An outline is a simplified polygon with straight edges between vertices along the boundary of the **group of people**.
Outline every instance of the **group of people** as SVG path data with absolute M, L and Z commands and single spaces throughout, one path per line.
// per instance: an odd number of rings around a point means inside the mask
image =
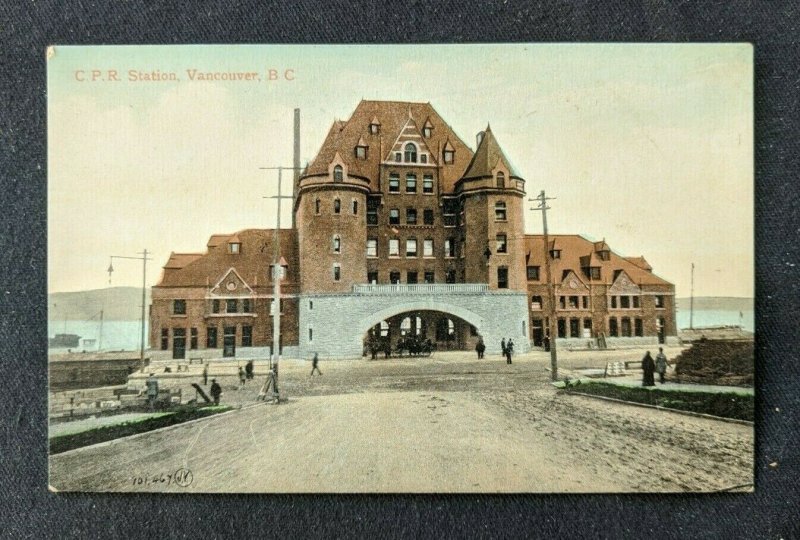
M 514 344 L 512 339 L 509 339 L 507 343 L 504 337 L 501 341 L 501 348 L 502 354 L 506 359 L 507 364 L 512 364 L 512 357 L 514 350 Z M 478 341 L 475 348 L 479 359 L 483 359 L 486 348 L 483 338 L 479 337 Z
M 663 352 L 663 348 L 659 347 L 659 352 L 654 360 L 649 351 L 648 350 L 642 360 L 641 366 L 643 371 L 643 386 L 655 386 L 655 373 L 659 374 L 661 384 L 665 384 L 665 376 L 668 364 L 667 356 Z

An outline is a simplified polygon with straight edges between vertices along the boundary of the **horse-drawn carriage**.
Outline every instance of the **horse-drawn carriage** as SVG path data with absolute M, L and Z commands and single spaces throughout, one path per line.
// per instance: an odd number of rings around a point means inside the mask
M 370 341 L 365 344 L 365 354 L 371 353 L 372 359 L 376 359 L 379 353 L 383 354 L 385 358 L 410 356 L 408 357 L 430 357 L 436 349 L 436 344 L 431 341 L 420 336 L 406 336 L 400 338 L 392 348 L 390 341 L 385 339 Z

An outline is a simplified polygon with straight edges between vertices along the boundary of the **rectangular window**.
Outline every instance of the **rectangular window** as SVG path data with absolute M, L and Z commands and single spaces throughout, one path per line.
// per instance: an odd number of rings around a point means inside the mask
M 452 164 L 454 161 L 454 151 L 450 150 L 445 150 L 443 153 L 444 162 L 447 164 Z
M 377 248 L 378 240 L 374 238 L 368 238 L 367 243 L 366 256 L 372 258 L 377 257 Z
M 389 179 L 389 193 L 398 193 L 400 190 L 399 175 L 395 174 L 390 174 Z
M 447 283 L 451 284 L 456 282 L 456 274 L 455 270 L 447 270 L 446 275 L 446 283 Z
M 507 253 L 507 234 L 496 234 L 496 253 Z
M 192 327 L 190 330 L 190 349 L 197 349 L 198 347 L 198 331 L 196 327 Z
M 230 299 L 226 300 L 226 312 L 229 313 L 236 313 L 238 310 L 238 301 L 235 299 Z
M 378 225 L 378 212 L 379 200 L 376 198 L 368 198 L 367 201 L 367 225 Z
M 570 337 L 577 338 L 581 337 L 580 334 L 580 319 L 576 318 L 571 318 L 569 321 L 570 333 Z
M 564 296 L 559 296 L 559 308 L 563 310 L 567 309 L 566 308 L 566 297 Z
M 185 328 L 173 328 L 173 359 L 181 359 L 185 358 L 186 339 L 186 335 Z
M 619 334 L 618 329 L 618 322 L 616 318 L 610 318 L 609 321 L 609 336 L 612 337 L 618 337 Z
M 428 163 L 427 162 L 427 154 L 423 154 L 420 154 L 420 162 L 424 164 Z
M 432 175 L 423 175 L 423 194 L 433 194 L 433 179 Z
M 309 342 L 313 341 L 313 330 L 314 329 L 310 328 L 308 330 L 308 336 Z
M 407 273 L 407 281 L 405 281 L 409 284 L 417 284 L 418 282 L 418 273 L 415 271 L 410 271 L 408 272 Z
M 424 209 L 423 214 L 423 223 L 426 225 L 434 225 L 434 211 L 431 209 Z
M 495 204 L 495 221 L 507 221 L 507 215 L 506 206 L 505 202 L 500 201 Z
M 434 271 L 425 271 L 424 274 L 424 282 L 430 284 L 435 283 L 435 276 Z
M 389 224 L 392 225 L 399 225 L 400 223 L 399 213 L 399 209 L 390 209 L 389 214 Z
M 601 268 L 599 267 L 590 267 L 590 278 L 593 280 L 597 280 L 601 279 Z
M 557 321 L 557 332 L 558 338 L 566 338 L 567 334 L 566 324 L 566 320 L 563 318 L 558 318 Z
M 356 157 L 360 159 L 366 159 L 367 155 L 367 148 L 364 146 L 356 146 Z
M 399 239 L 390 239 L 389 242 L 389 256 L 392 257 L 399 257 Z
M 334 235 L 333 240 L 333 252 L 339 254 L 337 253 L 341 253 L 341 239 L 338 235 Z
M 653 298 L 655 298 L 655 307 L 658 308 L 664 308 L 664 296 L 662 295 L 657 295 Z
M 237 254 L 240 252 L 240 248 L 241 244 L 239 243 L 229 243 L 229 253 L 233 254 Z
M 455 241 L 452 237 L 445 240 L 445 244 L 444 248 L 445 252 L 445 257 L 450 258 L 455 257 Z
M 561 250 L 551 250 L 550 252 L 551 258 L 556 259 L 560 259 L 561 257 Z
M 641 318 L 636 318 L 634 321 L 634 326 L 635 336 L 639 337 L 643 337 L 643 322 Z
M 216 299 L 212 301 L 212 312 L 215 313 L 219 313 L 220 311 L 220 300 Z
M 417 210 L 413 208 L 407 208 L 406 216 L 406 220 L 408 225 L 416 225 L 417 223 Z
M 498 267 L 497 270 L 497 275 L 498 289 L 504 289 L 508 288 L 508 268 L 504 267 Z
M 173 300 L 173 315 L 186 315 L 186 300 Z
M 640 308 L 640 297 L 638 296 L 633 296 L 632 299 L 632 304 L 634 308 Z
M 400 152 L 395 152 L 395 161 L 400 162 L 402 161 L 402 153 Z
M 631 320 L 627 317 L 623 317 L 621 320 L 621 331 L 623 337 L 632 337 Z
M 353 200 L 352 203 L 352 211 L 353 215 L 357 215 L 358 213 L 358 201 Z
M 406 257 L 417 257 L 417 239 L 411 238 L 406 240 Z
M 417 178 L 415 174 L 406 174 L 406 193 L 416 193 L 417 189 Z
M 333 267 L 333 277 L 334 281 L 340 281 L 341 275 L 341 269 L 339 265 L 337 264 L 336 263 Z
M 432 239 L 425 239 L 423 245 L 423 257 L 434 257 L 434 247 Z
M 630 302 L 630 296 L 625 295 L 620 297 L 620 307 L 623 309 L 627 309 L 631 307 Z
M 582 308 L 585 309 L 589 309 L 589 297 L 587 296 L 582 296 Z
M 169 330 L 166 328 L 162 328 L 161 333 L 161 350 L 168 350 L 169 346 Z
M 391 273 L 390 271 L 390 283 L 393 284 L 399 284 L 400 282 L 400 272 L 396 271 L 392 271 Z
M 538 266 L 527 266 L 527 280 L 532 281 L 537 281 L 541 278 L 539 277 L 540 267 Z
M 242 309 L 244 313 L 251 313 L 251 300 L 249 299 L 243 299 L 243 307 Z
M 569 308 L 572 309 L 578 309 L 578 296 L 569 296 L 568 300 Z
M 252 325 L 242 325 L 242 330 L 241 347 L 252 347 Z
M 542 310 L 542 296 L 538 295 L 535 295 L 531 297 L 531 309 L 534 310 Z
M 617 298 L 617 296 L 611 296 L 611 307 L 612 309 L 616 309 L 618 305 Z
M 206 332 L 206 339 L 207 337 L 206 347 L 212 349 L 217 347 L 217 327 L 207 327 Z
M 367 277 L 368 283 L 375 284 L 377 284 L 378 280 L 378 272 L 376 271 L 371 271 L 367 273 Z

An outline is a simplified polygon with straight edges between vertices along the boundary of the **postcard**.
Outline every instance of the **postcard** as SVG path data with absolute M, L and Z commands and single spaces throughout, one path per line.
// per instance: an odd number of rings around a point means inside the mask
M 746 44 L 528 44 L 337 46 L 330 45 L 52 46 L 46 50 L 48 85 L 48 246 L 49 486 L 52 491 L 205 493 L 613 493 L 753 491 L 754 485 L 753 48 Z

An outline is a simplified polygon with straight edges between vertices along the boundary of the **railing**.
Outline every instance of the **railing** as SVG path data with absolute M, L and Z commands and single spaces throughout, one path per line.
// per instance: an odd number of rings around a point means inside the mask
M 470 283 L 468 284 L 357 284 L 353 285 L 353 293 L 360 294 L 446 294 L 471 293 L 481 293 L 489 291 L 488 284 L 476 283 Z

